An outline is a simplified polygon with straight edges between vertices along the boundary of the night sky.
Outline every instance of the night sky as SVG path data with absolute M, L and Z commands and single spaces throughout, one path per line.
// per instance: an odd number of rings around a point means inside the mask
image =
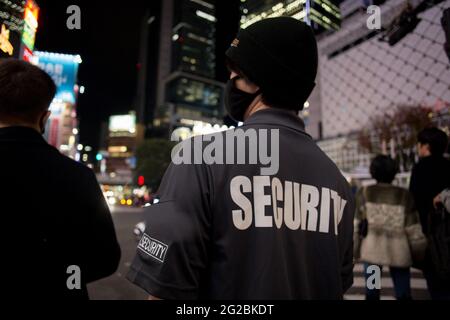
M 129 0 L 121 2 L 110 2 L 86 0 L 36 0 L 41 9 L 35 50 L 71 54 L 80 54 L 83 60 L 79 74 L 78 83 L 86 88 L 86 93 L 80 96 L 78 107 L 78 114 L 80 121 L 80 143 L 97 148 L 100 140 L 100 127 L 102 122 L 107 121 L 110 114 L 125 113 L 132 109 L 136 91 L 137 67 L 139 63 L 138 56 L 140 37 L 140 25 L 142 17 L 146 10 L 153 10 L 152 14 L 159 17 L 159 11 L 154 9 L 156 1 L 148 0 Z M 224 53 L 238 31 L 239 13 L 238 9 L 240 0 L 217 0 L 218 23 L 217 28 L 217 74 L 219 80 L 226 81 L 227 73 L 224 63 L 225 58 Z M 67 30 L 66 21 L 69 16 L 66 12 L 67 7 L 73 4 L 80 5 L 82 26 L 81 30 Z M 156 41 L 149 45 L 156 45 Z

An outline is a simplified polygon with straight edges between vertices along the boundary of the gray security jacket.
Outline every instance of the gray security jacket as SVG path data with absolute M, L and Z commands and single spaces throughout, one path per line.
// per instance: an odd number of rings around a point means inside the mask
M 349 185 L 333 162 L 323 153 L 305 131 L 304 124 L 294 113 L 273 109 L 258 112 L 245 122 L 243 127 L 222 133 L 186 141 L 181 146 L 181 150 L 168 170 L 159 191 L 160 202 L 148 208 L 146 213 L 147 229 L 138 247 L 136 257 L 127 278 L 156 297 L 164 299 L 340 299 L 353 282 L 353 236 L 354 201 Z M 180 158 L 191 159 L 194 164 L 179 164 Z M 240 148 L 237 141 L 248 141 L 244 148 Z M 229 145 L 234 138 L 236 146 Z

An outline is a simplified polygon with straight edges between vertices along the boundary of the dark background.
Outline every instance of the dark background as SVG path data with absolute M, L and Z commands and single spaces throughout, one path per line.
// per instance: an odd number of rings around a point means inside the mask
M 80 143 L 91 146 L 96 150 L 99 144 L 101 123 L 107 120 L 111 114 L 126 113 L 134 108 L 134 102 L 136 91 L 137 74 L 139 67 L 140 26 L 144 15 L 147 10 L 159 20 L 159 2 L 165 0 L 130 0 L 122 2 L 111 2 L 80 0 L 36 0 L 41 9 L 35 50 L 71 54 L 80 54 L 83 60 L 79 72 L 78 83 L 86 88 L 85 94 L 79 96 L 78 115 L 80 122 Z M 225 57 L 224 53 L 234 38 L 238 30 L 240 16 L 239 11 L 240 0 L 216 0 L 218 22 L 217 27 L 217 79 L 226 82 L 228 74 L 224 64 Z M 66 21 L 69 16 L 66 12 L 68 6 L 75 4 L 81 7 L 81 30 L 69 30 L 66 26 Z M 150 40 L 150 51 L 156 48 L 160 39 Z M 158 61 L 150 61 L 151 65 Z

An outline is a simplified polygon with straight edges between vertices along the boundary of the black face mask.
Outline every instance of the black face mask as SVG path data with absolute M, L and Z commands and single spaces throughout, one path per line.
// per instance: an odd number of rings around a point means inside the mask
M 225 106 L 230 117 L 234 120 L 238 122 L 243 122 L 245 114 L 247 110 L 250 105 L 260 94 L 260 90 L 253 94 L 245 92 L 237 88 L 236 87 L 236 81 L 242 77 L 237 76 L 227 82 L 225 90 Z

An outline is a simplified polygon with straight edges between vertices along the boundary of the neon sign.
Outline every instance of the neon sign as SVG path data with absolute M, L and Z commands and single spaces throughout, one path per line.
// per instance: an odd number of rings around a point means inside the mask
M 27 47 L 30 51 L 34 50 L 36 31 L 37 33 L 38 24 L 39 8 L 33 0 L 28 0 L 24 12 L 24 28 L 22 36 L 22 41 Z
M 14 48 L 10 41 L 9 40 L 10 34 L 10 30 L 7 29 L 5 25 L 2 24 L 1 28 L 0 37 L 0 50 L 6 53 L 11 56 L 12 56 L 14 52 Z
M 73 104 L 76 102 L 76 94 L 74 90 L 77 78 L 78 68 L 81 59 L 79 56 L 40 52 L 34 52 L 34 61 L 39 67 L 50 75 L 54 81 L 57 87 L 56 99 L 65 102 Z

